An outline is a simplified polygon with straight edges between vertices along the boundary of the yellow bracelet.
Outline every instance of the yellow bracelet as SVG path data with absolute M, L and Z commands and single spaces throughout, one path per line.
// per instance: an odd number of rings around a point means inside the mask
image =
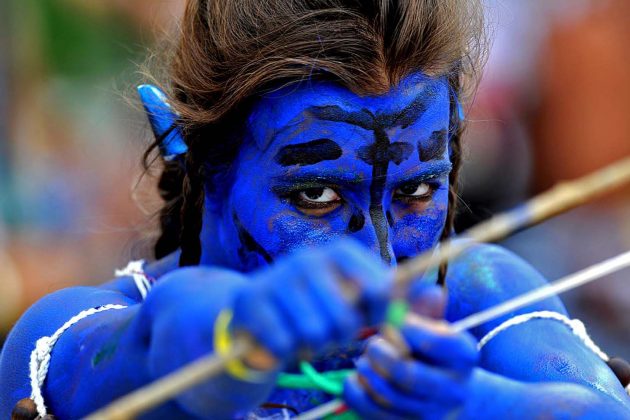
M 231 352 L 232 346 L 232 339 L 228 328 L 233 316 L 232 311 L 228 309 L 224 309 L 219 314 L 215 321 L 214 328 L 214 349 L 217 354 L 222 357 L 228 356 Z M 269 380 L 269 373 L 267 372 L 253 370 L 249 368 L 239 359 L 231 359 L 226 364 L 226 372 L 237 379 L 250 382 L 265 382 Z

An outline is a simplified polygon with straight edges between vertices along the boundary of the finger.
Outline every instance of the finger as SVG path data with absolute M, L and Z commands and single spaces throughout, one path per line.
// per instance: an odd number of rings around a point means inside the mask
M 359 382 L 357 376 L 353 375 L 344 382 L 343 398 L 347 405 L 363 419 L 367 419 L 400 420 L 406 418 L 393 413 L 389 412 L 378 405 L 369 397 L 364 389 Z
M 415 316 L 407 317 L 407 321 L 400 329 L 401 333 L 412 350 L 413 355 L 418 358 L 443 367 L 464 372 L 468 371 L 477 365 L 479 356 L 476 340 L 467 332 L 456 333 L 450 330 L 447 324 Z
M 156 139 L 161 139 L 159 146 L 162 155 L 167 161 L 186 152 L 187 148 L 182 136 L 181 131 L 177 124 L 178 117 L 171 107 L 165 94 L 158 87 L 148 84 L 139 85 L 137 90 L 150 123 L 153 132 Z
M 286 279 L 283 281 L 279 281 L 277 287 L 272 287 L 273 298 L 284 318 L 294 333 L 300 348 L 305 348 L 316 351 L 322 348 L 325 343 L 330 341 L 328 321 L 325 315 L 321 313 L 311 294 L 309 283 L 305 280 L 306 272 L 310 267 L 301 260 L 295 259 L 283 267 L 282 271 L 276 273 L 275 279 Z
M 423 284 L 418 284 L 413 286 L 409 292 L 408 299 L 411 311 L 418 315 L 433 319 L 442 319 L 444 316 L 446 304 L 446 295 L 440 286 Z
M 359 305 L 364 309 L 367 325 L 376 325 L 384 322 L 393 282 L 393 274 L 386 266 L 363 247 L 351 240 L 343 240 L 333 244 L 334 248 L 332 253 L 335 264 L 343 276 L 359 290 Z
M 309 270 L 305 273 L 306 280 L 309 284 L 309 289 L 311 292 L 311 296 L 316 302 L 320 311 L 328 320 L 331 330 L 332 338 L 335 340 L 345 341 L 355 338 L 357 332 L 361 326 L 361 321 L 358 315 L 341 295 L 334 272 L 328 266 L 322 266 L 319 271 Z
M 252 287 L 249 287 L 242 291 L 235 300 L 233 307 L 233 316 L 231 327 L 234 333 L 246 332 L 252 335 L 257 343 L 269 350 L 274 356 L 282 360 L 287 360 L 296 350 L 296 343 L 288 325 L 271 303 L 264 299 L 261 299 L 261 292 Z
M 466 376 L 460 373 L 434 367 L 418 361 L 401 358 L 396 349 L 388 342 L 379 338 L 369 343 L 365 354 L 372 368 L 383 376 L 388 382 L 401 391 L 419 398 L 435 400 L 445 404 L 461 403 L 466 395 Z
M 394 387 L 384 378 L 373 369 L 367 358 L 361 358 L 356 365 L 359 382 L 373 401 L 389 411 L 393 413 L 407 417 L 412 416 L 419 417 L 426 413 L 433 411 L 439 406 L 431 401 L 419 398 L 415 396 L 402 392 Z

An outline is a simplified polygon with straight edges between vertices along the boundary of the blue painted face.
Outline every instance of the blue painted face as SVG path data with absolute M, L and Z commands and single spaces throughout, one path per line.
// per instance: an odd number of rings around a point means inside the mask
M 310 82 L 282 89 L 259 99 L 247 119 L 243 144 L 231 170 L 230 185 L 223 185 L 224 193 L 207 198 L 202 237 L 203 250 L 202 263 L 218 263 L 244 271 L 272 262 L 278 256 L 304 246 L 322 244 L 343 236 L 352 236 L 392 265 L 434 246 L 445 223 L 448 198 L 448 177 L 451 167 L 448 154 L 449 95 L 447 81 L 417 74 L 408 77 L 397 87 L 382 95 L 361 97 L 336 84 L 328 82 Z

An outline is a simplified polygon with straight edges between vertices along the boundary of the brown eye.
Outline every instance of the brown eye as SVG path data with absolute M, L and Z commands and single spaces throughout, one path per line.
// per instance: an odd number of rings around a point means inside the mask
M 430 197 L 434 189 L 427 183 L 419 183 L 417 184 L 413 183 L 404 185 L 395 190 L 395 196 L 407 198 L 421 199 Z
M 298 192 L 298 197 L 303 200 L 314 203 L 331 203 L 340 200 L 339 196 L 332 188 L 326 187 L 319 187 L 315 188 L 309 188 Z
M 342 198 L 333 188 L 327 187 L 314 187 L 296 191 L 291 196 L 291 201 L 300 211 L 308 215 L 317 216 L 322 216 L 338 208 L 342 203 Z

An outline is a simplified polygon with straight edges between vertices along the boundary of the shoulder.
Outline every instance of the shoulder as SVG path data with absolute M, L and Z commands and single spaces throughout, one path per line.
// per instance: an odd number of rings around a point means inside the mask
M 456 259 L 449 263 L 448 272 L 446 279 L 449 299 L 447 317 L 451 322 L 503 302 L 511 298 L 546 285 L 547 281 L 537 270 L 521 258 L 506 249 L 496 245 L 484 244 L 477 244 L 472 246 Z M 565 314 L 565 309 L 558 297 L 552 297 L 516 311 L 498 319 L 487 323 L 478 332 L 483 334 L 507 319 L 517 314 L 544 310 L 557 312 Z
M 29 362 L 31 353 L 34 349 L 36 341 L 42 337 L 52 335 L 70 319 L 85 310 L 111 304 L 125 306 L 132 306 L 137 302 L 119 292 L 95 287 L 74 287 L 58 291 L 44 297 L 37 302 L 26 311 L 14 326 L 9 334 L 0 354 L 0 416 L 8 417 L 14 403 L 20 399 L 30 395 L 29 376 Z

